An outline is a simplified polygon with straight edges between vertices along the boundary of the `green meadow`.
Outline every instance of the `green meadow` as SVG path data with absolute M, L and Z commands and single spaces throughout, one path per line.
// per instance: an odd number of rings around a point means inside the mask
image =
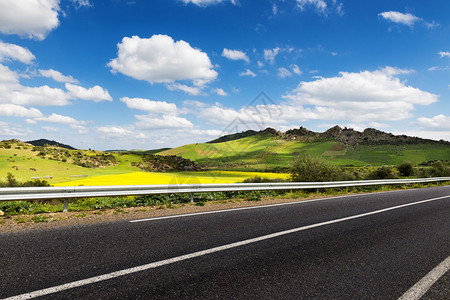
M 203 143 L 186 145 L 157 153 L 163 155 L 178 155 L 195 161 L 197 164 L 211 168 L 235 170 L 261 170 L 279 167 L 290 167 L 294 159 L 299 155 L 307 153 L 316 156 L 321 156 L 330 160 L 333 164 L 341 166 L 368 166 L 396 165 L 405 162 L 410 162 L 414 165 L 433 160 L 450 160 L 450 146 L 442 144 L 390 145 L 358 146 L 351 148 L 330 140 L 324 140 L 312 142 L 301 142 L 276 138 L 269 136 L 258 135 L 221 143 Z
M 31 145 L 19 142 L 9 142 L 0 147 L 0 179 L 5 179 L 8 173 L 12 173 L 16 179 L 23 182 L 36 178 L 44 179 L 54 185 L 148 184 L 239 182 L 254 176 L 285 179 L 294 159 L 300 155 L 307 154 L 324 157 L 337 166 L 352 166 L 356 167 L 369 166 L 397 165 L 403 162 L 410 162 L 416 166 L 424 162 L 438 160 L 450 160 L 450 146 L 442 144 L 393 145 L 359 146 L 351 148 L 330 140 L 322 140 L 311 142 L 302 142 L 277 138 L 269 135 L 257 135 L 221 143 L 204 143 L 192 144 L 157 152 L 158 155 L 176 155 L 192 160 L 206 171 L 192 172 L 144 172 L 137 165 L 144 160 L 141 152 L 116 152 L 112 154 L 91 150 L 68 150 L 60 148 L 51 148 L 43 155 Z M 87 167 L 75 164 L 77 159 L 102 158 L 113 154 L 114 164 L 105 163 L 97 167 Z M 285 174 L 273 174 L 274 170 Z M 256 171 L 262 173 L 250 173 Z
M 96 168 L 89 168 L 76 165 L 70 162 L 65 162 L 54 160 L 51 156 L 44 158 L 40 157 L 38 151 L 32 151 L 33 147 L 29 145 L 25 146 L 22 144 L 11 144 L 11 148 L 0 148 L 0 179 L 4 180 L 9 172 L 13 174 L 16 179 L 22 182 L 38 178 L 47 180 L 50 184 L 58 186 L 95 185 L 169 184 L 208 183 L 226 183 L 239 182 L 252 177 L 258 176 L 271 179 L 276 178 L 287 179 L 287 174 L 260 173 L 227 171 L 217 171 L 179 172 L 144 172 L 140 169 L 132 164 L 142 162 L 142 155 L 136 154 L 130 154 L 114 153 L 117 164 L 113 166 L 108 166 Z M 72 153 L 81 153 L 87 156 L 97 155 L 102 152 L 89 150 L 63 150 Z

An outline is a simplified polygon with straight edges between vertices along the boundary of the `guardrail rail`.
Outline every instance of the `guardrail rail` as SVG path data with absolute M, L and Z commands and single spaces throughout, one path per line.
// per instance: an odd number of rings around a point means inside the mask
M 292 182 L 270 183 L 241 183 L 219 184 L 190 184 L 168 185 L 136 185 L 114 186 L 87 186 L 65 187 L 12 187 L 0 188 L 0 201 L 26 201 L 39 200 L 43 201 L 59 199 L 64 201 L 63 211 L 67 211 L 69 199 L 81 198 L 105 197 L 162 194 L 168 194 L 189 193 L 193 203 L 193 194 L 198 193 L 236 191 L 293 190 L 308 189 L 334 188 L 364 186 L 385 185 L 424 183 L 450 181 L 450 177 L 436 177 L 434 178 L 402 179 L 372 180 L 346 181 L 320 182 Z

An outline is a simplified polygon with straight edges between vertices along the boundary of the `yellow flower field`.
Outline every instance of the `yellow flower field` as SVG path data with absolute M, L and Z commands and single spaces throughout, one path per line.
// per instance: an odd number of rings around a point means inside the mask
M 180 184 L 220 183 L 233 183 L 243 181 L 244 179 L 257 176 L 267 178 L 278 178 L 287 179 L 289 175 L 287 174 L 269 173 L 247 172 L 221 171 L 212 171 L 208 172 L 187 172 L 167 173 L 145 172 L 136 172 L 114 175 L 104 175 L 88 177 L 83 179 L 54 184 L 56 186 L 78 186 L 82 185 L 87 186 L 116 185 L 135 185 Z

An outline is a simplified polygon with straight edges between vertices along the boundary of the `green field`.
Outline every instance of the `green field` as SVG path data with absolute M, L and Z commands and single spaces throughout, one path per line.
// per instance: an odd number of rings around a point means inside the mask
M 0 180 L 5 180 L 7 173 L 13 174 L 16 179 L 22 182 L 30 180 L 34 178 L 39 178 L 47 180 L 50 184 L 59 186 L 94 185 L 113 185 L 160 184 L 206 183 L 226 183 L 239 182 L 251 177 L 259 176 L 266 178 L 279 178 L 286 179 L 288 174 L 259 173 L 220 171 L 182 172 L 145 172 L 130 164 L 142 161 L 142 156 L 138 154 L 125 154 L 115 153 L 114 155 L 117 161 L 117 165 L 97 168 L 88 168 L 79 166 L 72 163 L 53 160 L 51 157 L 44 158 L 38 157 L 38 151 L 32 151 L 33 147 L 16 144 L 11 144 L 11 148 L 0 148 Z M 83 150 L 67 150 L 71 153 L 76 153 L 80 152 L 87 156 L 99 154 L 99 151 Z
M 247 178 L 257 176 L 269 178 L 281 178 L 286 179 L 287 174 L 274 174 L 269 172 L 277 168 L 285 168 L 282 172 L 286 173 L 296 157 L 303 154 L 310 154 L 326 158 L 336 165 L 357 167 L 364 166 L 396 165 L 407 161 L 417 165 L 423 162 L 438 160 L 450 160 L 450 146 L 442 144 L 398 145 L 358 146 L 351 148 L 330 140 L 324 140 L 312 142 L 301 142 L 281 139 L 268 135 L 256 135 L 240 139 L 221 143 L 206 143 L 192 144 L 159 152 L 158 155 L 178 155 L 191 160 L 207 170 L 200 172 L 144 172 L 135 165 L 142 162 L 144 156 L 140 153 L 113 153 L 115 161 L 113 165 L 104 164 L 99 167 L 85 167 L 74 164 L 78 157 L 90 158 L 111 155 L 100 151 L 88 150 L 68 150 L 54 147 L 48 148 L 47 155 L 39 155 L 39 151 L 31 145 L 18 142 L 8 142 L 8 147 L 0 147 L 0 179 L 4 180 L 8 173 L 12 173 L 16 179 L 22 182 L 35 178 L 46 179 L 50 184 L 57 185 L 159 184 L 202 183 L 214 183 L 237 182 L 242 181 Z M 61 155 L 66 155 L 67 159 L 63 163 Z M 255 171 L 268 173 L 250 173 Z
M 416 145 L 390 145 L 358 146 L 351 148 L 330 140 L 324 140 L 312 142 L 306 142 L 290 141 L 270 136 L 258 135 L 221 143 L 207 143 L 191 144 L 157 153 L 163 155 L 178 155 L 190 159 L 203 166 L 211 168 L 235 170 L 261 170 L 279 167 L 290 167 L 296 156 L 306 153 L 323 157 L 329 159 L 336 165 L 367 166 L 395 165 L 407 161 L 417 165 L 423 162 L 435 160 L 450 160 L 450 146 L 442 144 L 435 144 L 427 143 Z

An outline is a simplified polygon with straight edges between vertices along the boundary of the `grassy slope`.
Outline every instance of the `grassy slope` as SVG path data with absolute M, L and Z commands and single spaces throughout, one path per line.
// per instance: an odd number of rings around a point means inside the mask
M 71 163 L 40 158 L 37 151 L 31 151 L 33 147 L 29 146 L 18 149 L 13 145 L 10 149 L 0 148 L 0 179 L 4 179 L 8 172 L 13 174 L 18 181 L 26 181 L 34 177 L 52 176 L 53 178 L 45 179 L 55 186 L 102 185 L 113 185 L 162 184 L 205 183 L 228 183 L 241 181 L 250 177 L 259 176 L 269 178 L 286 178 L 286 174 L 259 173 L 218 171 L 198 172 L 176 172 L 168 173 L 142 172 L 139 168 L 130 166 L 131 162 L 141 162 L 141 156 L 133 154 L 114 154 L 118 162 L 118 165 L 99 168 L 86 168 L 75 165 Z M 83 150 L 75 150 L 87 155 L 95 155 L 95 151 Z M 86 178 L 72 177 L 69 175 L 86 175 Z M 31 172 L 30 168 L 37 169 Z
M 269 136 L 252 136 L 241 139 L 223 143 L 207 144 L 192 144 L 158 153 L 165 155 L 179 155 L 192 160 L 199 164 L 220 170 L 231 170 L 238 171 L 261 170 L 277 167 L 289 167 L 295 157 L 301 153 L 309 153 L 330 158 L 336 165 L 352 165 L 357 166 L 374 165 L 395 165 L 405 161 L 409 161 L 416 165 L 424 161 L 437 160 L 450 160 L 450 147 L 445 145 L 433 144 L 394 146 L 387 145 L 379 146 L 360 146 L 350 150 L 332 141 L 324 141 L 309 143 L 282 140 Z M 0 148 L 0 179 L 5 178 L 9 171 L 20 181 L 26 181 L 34 177 L 54 176 L 48 180 L 51 184 L 65 185 L 136 184 L 205 183 L 236 182 L 257 175 L 270 178 L 279 177 L 284 178 L 284 174 L 257 174 L 220 171 L 198 172 L 156 173 L 142 172 L 139 168 L 130 166 L 131 162 L 141 162 L 141 157 L 134 154 L 114 154 L 118 162 L 117 165 L 94 169 L 81 167 L 70 163 L 40 158 L 37 151 L 31 151 L 31 146 L 17 148 L 13 145 L 10 149 Z M 94 155 L 99 152 L 80 150 L 87 155 Z M 88 175 L 84 178 L 70 177 L 70 175 Z M 37 171 L 30 171 L 33 167 Z
M 326 140 L 308 143 L 289 141 L 268 136 L 253 136 L 223 143 L 209 144 L 192 144 L 157 153 L 163 155 L 178 155 L 192 160 L 201 165 L 220 168 L 240 170 L 272 168 L 277 166 L 288 167 L 296 156 L 301 153 L 309 153 L 313 155 L 320 155 L 330 159 L 337 165 L 350 165 L 359 166 L 372 165 L 376 166 L 383 165 L 395 165 L 407 161 L 417 164 L 425 161 L 436 160 L 450 160 L 450 147 L 445 145 L 437 144 L 408 145 L 394 146 L 390 145 L 368 146 L 359 146 L 353 149 L 345 147 L 333 141 Z
M 48 180 L 51 184 L 75 179 L 69 175 L 84 175 L 93 176 L 104 175 L 121 174 L 140 171 L 137 167 L 130 166 L 131 161 L 140 161 L 140 157 L 136 155 L 115 155 L 119 163 L 117 165 L 103 168 L 85 168 L 69 163 L 41 158 L 37 156 L 37 151 L 31 151 L 32 147 L 17 149 L 11 146 L 11 149 L 0 148 L 0 178 L 5 178 L 8 172 L 13 174 L 18 180 L 23 181 L 29 180 L 33 177 L 53 176 L 53 179 Z M 80 150 L 88 155 L 94 155 L 92 151 L 84 150 Z M 31 167 L 37 170 L 32 172 Z

